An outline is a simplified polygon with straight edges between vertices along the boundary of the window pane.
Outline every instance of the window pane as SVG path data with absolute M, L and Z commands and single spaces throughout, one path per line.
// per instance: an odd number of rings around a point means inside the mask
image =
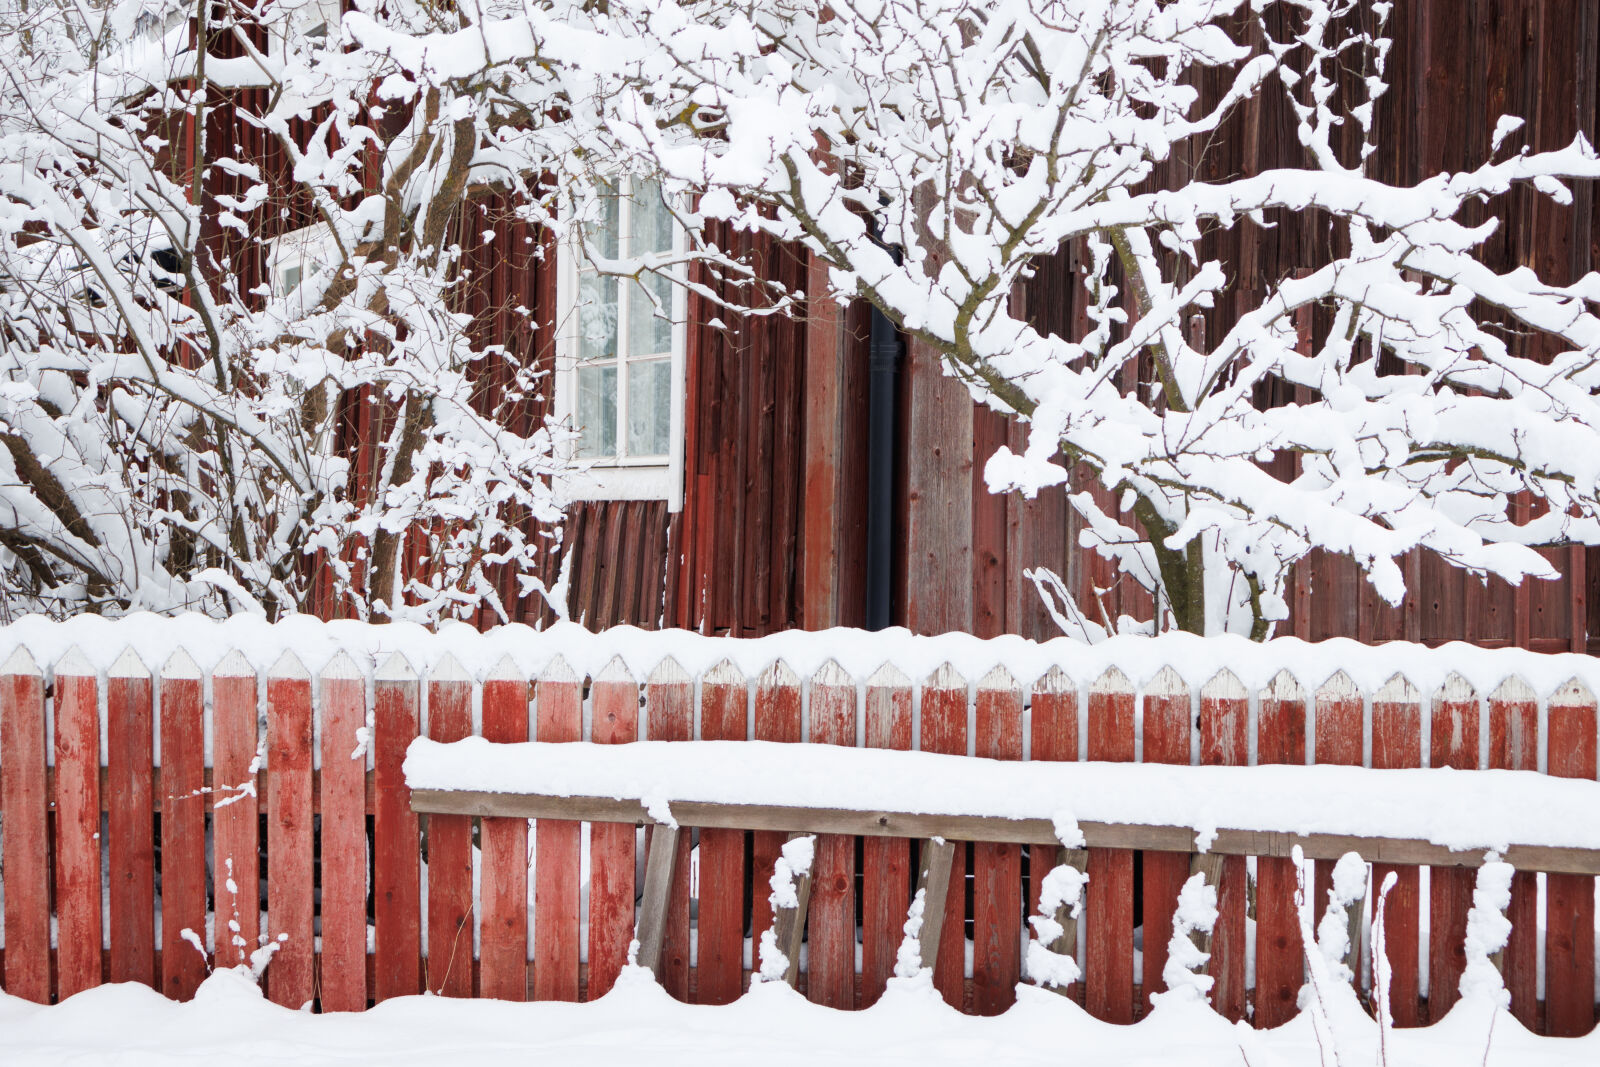
M 658 183 L 652 180 L 635 179 L 631 186 L 631 218 L 630 233 L 634 253 L 670 251 L 673 246 L 673 221 L 664 204 Z
M 580 341 L 578 357 L 585 360 L 614 358 L 617 350 L 618 309 L 617 304 L 617 279 L 609 277 L 603 277 L 587 271 L 580 275 L 579 305 L 577 310 Z
M 613 187 L 606 183 L 602 183 L 600 199 L 600 220 L 588 228 L 586 235 L 589 242 L 596 247 L 600 255 L 609 258 L 617 258 L 619 251 L 618 243 L 620 230 L 619 220 L 620 200 Z
M 670 359 L 628 363 L 628 396 L 629 420 L 627 448 L 630 456 L 667 456 L 669 448 L 671 386 Z
M 578 451 L 580 457 L 610 457 L 616 454 L 617 424 L 617 369 L 614 365 L 580 366 L 577 371 L 578 387 L 577 421 L 581 435 Z
M 628 283 L 629 315 L 627 351 L 630 356 L 654 355 L 671 352 L 672 343 L 672 323 L 669 317 L 672 307 L 672 285 L 670 281 L 658 276 L 648 276 L 641 282 Z M 651 292 L 659 303 L 660 314 L 650 298 Z

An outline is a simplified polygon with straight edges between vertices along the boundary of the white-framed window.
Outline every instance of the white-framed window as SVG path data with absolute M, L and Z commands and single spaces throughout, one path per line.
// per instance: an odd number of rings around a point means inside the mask
M 682 503 L 684 372 L 686 297 L 682 287 L 657 274 L 643 274 L 638 281 L 603 275 L 594 269 L 577 237 L 562 245 L 558 267 L 558 336 L 555 399 L 556 414 L 579 433 L 573 457 L 583 469 L 571 479 L 568 492 L 579 499 L 665 499 L 674 512 Z M 682 250 L 683 237 L 653 180 L 628 179 L 603 198 L 602 219 L 586 228 L 585 238 L 600 258 L 619 259 Z

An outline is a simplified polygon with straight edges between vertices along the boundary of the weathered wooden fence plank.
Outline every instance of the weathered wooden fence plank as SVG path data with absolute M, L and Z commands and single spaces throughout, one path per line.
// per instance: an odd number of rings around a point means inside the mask
M 1021 876 L 1021 845 L 981 842 L 974 844 L 973 909 L 974 953 L 973 976 L 973 1011 L 981 1015 L 998 1015 L 1014 1003 L 1016 986 L 1021 976 L 1021 924 L 1024 901 Z M 975 756 L 1007 760 L 1023 759 L 1022 730 L 1023 695 L 1015 678 L 1003 667 L 997 666 L 980 680 L 976 689 L 974 725 L 974 750 Z
M 366 685 L 363 673 L 351 657 L 341 651 L 323 669 L 320 676 L 321 768 L 320 780 L 321 944 L 319 975 L 319 998 L 322 1011 L 360 1011 L 367 1004 L 367 846 L 365 792 L 365 772 L 371 736 L 367 734 Z M 255 711 L 252 687 L 250 711 Z
M 783 660 L 776 660 L 757 679 L 754 702 L 753 739 L 786 743 L 799 743 L 802 739 L 802 691 L 799 677 Z M 753 946 L 759 946 L 763 934 L 774 922 L 767 885 L 785 840 L 783 832 L 758 830 L 752 835 L 751 937 Z M 791 961 L 798 967 L 798 957 Z
M 162 666 L 160 684 L 160 760 L 162 771 L 161 848 L 162 992 L 171 999 L 190 999 L 210 967 L 206 943 L 206 856 L 205 852 L 203 678 L 191 657 L 180 649 Z
M 428 944 L 426 958 L 427 990 L 437 995 L 471 997 L 474 930 L 472 837 L 472 819 L 459 816 L 430 816 L 427 824 L 428 880 L 427 911 Z M 472 734 L 471 707 L 473 681 L 454 657 L 447 653 L 431 670 L 428 683 L 427 732 L 432 741 L 451 742 Z
M 811 897 L 809 902 L 807 996 L 812 1002 L 843 1009 L 854 1008 L 855 966 L 855 838 L 846 836 L 826 834 L 817 837 L 811 875 Z M 854 747 L 856 742 L 857 696 L 855 680 L 834 661 L 829 659 L 810 679 L 808 742 Z
M 1142 1011 L 1148 1008 L 1150 994 L 1167 990 L 1164 975 L 1177 899 L 1191 871 L 1188 855 L 1145 850 L 1139 857 L 1143 880 L 1141 917 L 1143 933 Z M 1190 686 L 1172 667 L 1163 667 L 1143 690 L 1143 762 L 1189 765 L 1192 759 L 1192 727 L 1194 714 Z
M 1588 1033 L 1594 1027 L 1594 996 L 1595 880 L 1591 876 L 1547 874 L 1546 894 L 1545 987 L 1547 1032 L 1553 1036 L 1572 1037 Z M 1594 694 L 1576 678 L 1563 685 L 1550 697 L 1548 711 L 1548 773 L 1558 777 L 1596 778 L 1596 703 Z
M 1212 1006 L 1232 1022 L 1244 1018 L 1246 1005 L 1246 917 L 1248 894 L 1247 864 L 1244 857 L 1230 856 L 1222 860 L 1218 888 L 1218 918 L 1213 934 L 1208 972 L 1215 980 L 1212 992 Z M 1249 711 L 1247 690 L 1232 672 L 1224 668 L 1201 688 L 1199 718 L 1200 764 L 1242 766 L 1249 764 Z
M 1536 873 L 1521 870 L 1513 875 L 1510 904 L 1506 914 L 1513 925 L 1502 958 L 1502 974 L 1511 998 L 1511 1011 L 1530 1031 L 1538 1031 L 1538 886 Z M 1539 751 L 1539 719 L 1537 698 L 1533 690 L 1519 677 L 1513 676 L 1505 680 L 1488 698 L 1489 736 L 1487 763 L 1488 768 L 1537 771 Z
M 599 823 L 591 825 L 591 873 L 589 906 L 588 999 L 594 999 L 611 989 L 627 960 L 627 954 L 634 932 L 635 870 L 636 831 L 633 826 Z M 623 660 L 615 658 L 593 679 L 592 694 L 593 707 L 591 737 L 594 743 L 622 743 L 638 739 L 639 698 L 637 685 Z
M 1089 850 L 1087 900 L 1085 910 L 1086 937 L 1084 967 L 1085 1006 L 1092 1015 L 1107 1022 L 1132 1023 L 1134 1016 L 1133 943 L 1133 852 L 1127 849 L 1093 849 Z M 1135 754 L 1134 689 L 1128 678 L 1113 666 L 1089 685 L 1087 705 L 1087 755 L 1090 760 L 1133 762 Z
M 1262 856 L 1257 862 L 1254 1026 L 1261 1028 L 1281 1026 L 1297 1013 L 1297 997 L 1303 983 L 1304 967 L 1303 947 L 1295 907 L 1296 874 L 1292 860 Z M 1281 670 L 1260 695 L 1257 729 L 1257 764 L 1306 764 L 1307 695 L 1293 675 Z M 1319 915 L 1326 897 L 1312 901 Z
M 663 988 L 680 1001 L 688 1001 L 691 956 L 690 891 L 690 864 L 691 834 L 677 835 L 677 853 L 668 901 L 660 977 Z M 674 741 L 692 740 L 694 735 L 694 697 L 692 680 L 680 664 L 669 656 L 653 670 L 646 682 L 646 708 L 649 740 Z
M 58 922 L 57 998 L 64 999 L 103 981 L 102 948 L 101 811 L 99 792 L 100 742 L 97 677 L 93 668 L 75 645 L 54 667 L 56 854 L 56 906 Z
M 921 701 L 921 728 L 920 747 L 922 751 L 952 754 L 967 754 L 968 683 L 950 663 L 944 663 L 923 682 Z M 933 964 L 935 985 L 948 1004 L 960 1010 L 964 1002 L 966 847 L 958 844 L 953 850 L 950 878 L 936 960 L 924 959 L 924 965 Z
M 401 653 L 394 653 L 379 667 L 374 678 L 374 903 L 375 943 L 372 997 L 377 1001 L 422 992 L 420 839 L 418 818 L 411 810 L 403 769 L 407 745 L 421 732 L 417 674 Z
M 1315 694 L 1314 762 L 1319 764 L 1361 766 L 1365 758 L 1363 737 L 1364 703 L 1361 693 L 1349 675 L 1341 670 L 1324 681 Z M 1332 885 L 1332 873 L 1336 861 L 1317 860 L 1314 865 L 1314 896 L 1319 914 L 1326 905 Z M 1360 937 L 1353 937 L 1348 962 L 1355 977 L 1354 986 L 1359 991 L 1362 987 Z M 1371 913 L 1370 894 L 1351 910 Z M 1359 916 L 1352 914 L 1355 933 L 1360 934 Z
M 150 672 L 129 648 L 114 662 L 107 679 L 108 777 L 107 794 L 118 799 L 108 812 L 110 885 L 109 894 L 111 947 L 108 973 L 110 982 L 138 982 L 155 988 L 154 818 L 152 776 L 153 750 L 153 696 Z
M 910 840 L 903 838 L 867 838 L 862 841 L 862 958 L 859 1006 L 865 1008 L 879 1000 L 893 972 L 911 894 Z M 913 719 L 911 679 L 887 662 L 867 679 L 864 709 L 866 747 L 906 750 L 911 748 Z
M 1472 904 L 1474 871 L 1433 866 L 1429 873 L 1429 979 L 1428 1006 L 1430 1019 L 1437 1022 L 1459 998 L 1459 983 L 1465 967 L 1465 943 L 1468 913 Z M 1461 675 L 1452 672 L 1432 697 L 1429 766 L 1476 769 L 1479 757 L 1479 695 Z
M 4 925 L 5 936 L 5 989 L 11 995 L 40 1003 L 50 1001 L 50 909 L 45 775 L 46 749 L 44 706 L 44 680 L 41 670 L 26 649 L 19 647 L 0 669 L 0 784 L 0 808 L 5 812 L 3 864 L 5 875 Z
M 746 880 L 743 830 L 704 829 L 699 840 L 697 1002 L 712 1004 L 729 1004 L 743 992 L 743 910 Z M 745 740 L 747 736 L 747 688 L 744 674 L 725 659 L 701 677 L 701 737 L 705 740 Z M 760 891 L 759 877 L 753 891 Z
M 1032 760 L 1077 761 L 1079 753 L 1078 693 L 1076 683 L 1057 665 L 1053 665 L 1048 672 L 1035 682 L 1031 697 L 1030 720 L 1030 756 Z M 1057 840 L 1028 845 L 1030 861 L 1029 915 L 1040 914 L 1042 882 L 1059 859 L 1062 848 Z M 1070 936 L 1064 934 L 1059 945 L 1052 947 L 1081 959 L 1077 943 L 1077 924 L 1074 920 Z M 1058 990 L 1082 1004 L 1085 985 L 1080 980 L 1066 990 Z M 1081 864 L 1087 864 L 1087 851 L 1076 850 L 1075 854 Z
M 529 996 L 528 961 L 528 820 L 512 818 L 484 818 L 481 825 L 480 995 L 519 1002 Z M 535 925 L 540 933 L 540 957 L 533 978 L 534 998 L 576 1001 L 579 982 L 578 921 L 578 859 L 580 823 L 547 819 L 538 825 L 536 845 Z M 482 737 L 500 744 L 529 740 L 529 683 L 511 660 L 504 657 L 482 682 L 481 711 Z M 572 741 L 581 739 L 581 692 L 577 677 L 559 656 L 545 671 L 538 690 L 539 740 Z
M 268 763 L 274 781 L 268 797 L 267 849 L 268 861 L 268 932 L 277 947 L 266 973 L 267 996 L 277 1004 L 297 1009 L 311 1002 L 315 995 L 314 968 L 314 850 L 312 796 L 312 757 L 314 738 L 310 675 L 294 653 L 288 651 L 267 673 Z
M 1381 886 L 1392 870 L 1398 879 L 1386 902 L 1385 939 L 1391 969 L 1390 1004 L 1396 1026 L 1415 1026 L 1421 1023 L 1419 939 L 1420 909 L 1420 869 L 1374 864 L 1373 886 Z M 1372 697 L 1372 765 L 1373 769 L 1417 767 L 1421 764 L 1420 695 L 1410 681 L 1397 673 Z

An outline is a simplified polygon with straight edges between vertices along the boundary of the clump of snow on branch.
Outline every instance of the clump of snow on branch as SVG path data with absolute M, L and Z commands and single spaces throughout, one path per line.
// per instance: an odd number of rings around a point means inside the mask
M 1064 989 L 1081 978 L 1082 972 L 1074 956 L 1075 946 L 1063 945 L 1064 952 L 1051 948 L 1064 936 L 1065 928 L 1057 917 L 1065 909 L 1075 922 L 1082 913 L 1083 890 L 1088 881 L 1088 874 L 1067 863 L 1057 865 L 1046 874 L 1040 889 L 1039 913 L 1028 918 L 1035 936 L 1027 945 L 1026 972 L 1031 979 L 1042 986 Z
M 914 980 L 925 974 L 931 974 L 932 961 L 923 962 L 920 951 L 920 938 L 923 925 L 926 900 L 926 888 L 918 887 L 909 907 L 907 917 L 902 929 L 903 936 L 897 950 L 894 974 L 897 979 Z
M 1513 866 L 1492 858 L 1477 870 L 1472 905 L 1468 913 L 1465 946 L 1465 966 L 1459 987 L 1463 1001 L 1482 1001 L 1501 1011 L 1509 1008 L 1510 996 L 1494 958 L 1507 944 L 1513 926 L 1504 913 L 1510 904 L 1512 880 L 1515 872 Z
M 1182 1002 L 1205 1003 L 1215 980 L 1212 976 L 1197 972 L 1210 960 L 1210 954 L 1202 950 L 1193 938 L 1195 934 L 1210 935 L 1219 916 L 1216 887 L 1207 883 L 1203 873 L 1197 871 L 1187 879 L 1180 891 L 1173 919 L 1173 927 L 1168 947 L 1168 957 L 1161 974 L 1167 987 L 1165 992 L 1151 995 L 1153 1004 L 1168 1000 Z

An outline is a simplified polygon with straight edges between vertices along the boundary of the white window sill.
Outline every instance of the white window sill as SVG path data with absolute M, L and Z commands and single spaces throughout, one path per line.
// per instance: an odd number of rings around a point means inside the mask
M 670 510 L 677 511 L 681 505 L 681 488 L 673 484 L 673 471 L 670 463 L 656 465 L 605 466 L 599 465 L 569 472 L 562 480 L 563 494 L 568 501 L 601 500 L 667 500 Z

